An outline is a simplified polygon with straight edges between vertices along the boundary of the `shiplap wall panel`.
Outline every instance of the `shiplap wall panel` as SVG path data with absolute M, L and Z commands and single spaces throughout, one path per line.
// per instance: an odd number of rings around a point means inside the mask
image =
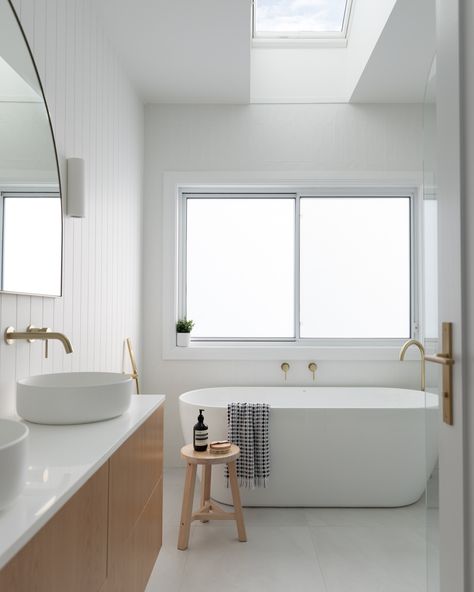
M 28 325 L 47 326 L 67 334 L 73 344 L 75 352 L 67 357 L 61 345 L 55 342 L 50 344 L 50 358 L 44 359 L 44 345 L 39 342 L 9 346 L 2 341 L 0 345 L 0 414 L 14 412 L 15 379 L 38 373 L 91 370 L 121 371 L 124 339 L 129 336 L 139 350 L 141 227 L 143 151 L 143 107 L 101 29 L 92 0 L 14 0 L 14 5 L 29 41 L 45 90 L 55 134 L 64 188 L 66 157 L 84 157 L 87 169 L 87 216 L 84 220 L 65 218 L 63 296 L 57 299 L 0 294 L 0 312 L 1 330 L 11 324 L 21 331 Z

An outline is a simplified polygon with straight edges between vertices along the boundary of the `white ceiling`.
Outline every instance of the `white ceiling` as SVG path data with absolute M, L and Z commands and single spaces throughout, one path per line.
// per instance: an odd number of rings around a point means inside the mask
M 251 0 L 94 0 L 107 32 L 121 59 L 145 102 L 171 102 L 248 103 L 250 94 L 250 52 Z
M 347 48 L 322 49 L 317 47 L 306 51 L 312 59 L 303 59 L 295 49 L 274 50 L 267 64 L 264 59 L 270 50 L 251 49 L 251 0 L 94 0 L 109 37 L 145 103 L 152 103 L 346 102 L 422 102 L 425 83 L 435 48 L 435 0 L 353 0 L 353 12 Z
M 408 102 L 416 103 L 423 101 L 426 83 L 436 49 L 435 23 L 435 0 L 398 0 L 382 32 L 351 97 L 351 102 L 403 103 Z

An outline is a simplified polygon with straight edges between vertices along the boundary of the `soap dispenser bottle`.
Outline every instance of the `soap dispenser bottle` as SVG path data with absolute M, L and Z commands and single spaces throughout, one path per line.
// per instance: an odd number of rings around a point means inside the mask
M 207 450 L 208 444 L 208 426 L 204 422 L 203 409 L 199 409 L 198 422 L 194 425 L 193 434 L 193 438 L 194 450 L 198 452 L 203 452 Z

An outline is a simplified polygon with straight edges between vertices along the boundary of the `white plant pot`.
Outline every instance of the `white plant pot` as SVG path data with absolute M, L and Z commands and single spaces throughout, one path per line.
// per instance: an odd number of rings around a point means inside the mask
M 177 339 L 177 346 L 184 347 L 189 347 L 190 343 L 190 338 L 191 334 L 189 333 L 179 333 L 179 331 L 176 335 Z

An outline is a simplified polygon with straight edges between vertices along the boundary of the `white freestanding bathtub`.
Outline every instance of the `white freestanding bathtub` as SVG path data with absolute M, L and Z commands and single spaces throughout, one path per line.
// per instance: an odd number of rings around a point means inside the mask
M 434 394 L 402 389 L 366 387 L 223 387 L 196 390 L 183 393 L 179 399 L 181 423 L 185 442 L 192 442 L 192 430 L 200 408 L 204 409 L 205 421 L 208 425 L 210 440 L 227 438 L 227 403 L 232 402 L 263 402 L 271 405 L 270 422 L 271 469 L 270 484 L 262 489 L 241 489 L 242 501 L 245 506 L 328 507 L 394 507 L 412 504 L 420 498 L 437 460 L 438 397 Z M 224 503 L 231 503 L 230 491 L 226 487 L 222 464 L 213 468 L 212 497 Z

